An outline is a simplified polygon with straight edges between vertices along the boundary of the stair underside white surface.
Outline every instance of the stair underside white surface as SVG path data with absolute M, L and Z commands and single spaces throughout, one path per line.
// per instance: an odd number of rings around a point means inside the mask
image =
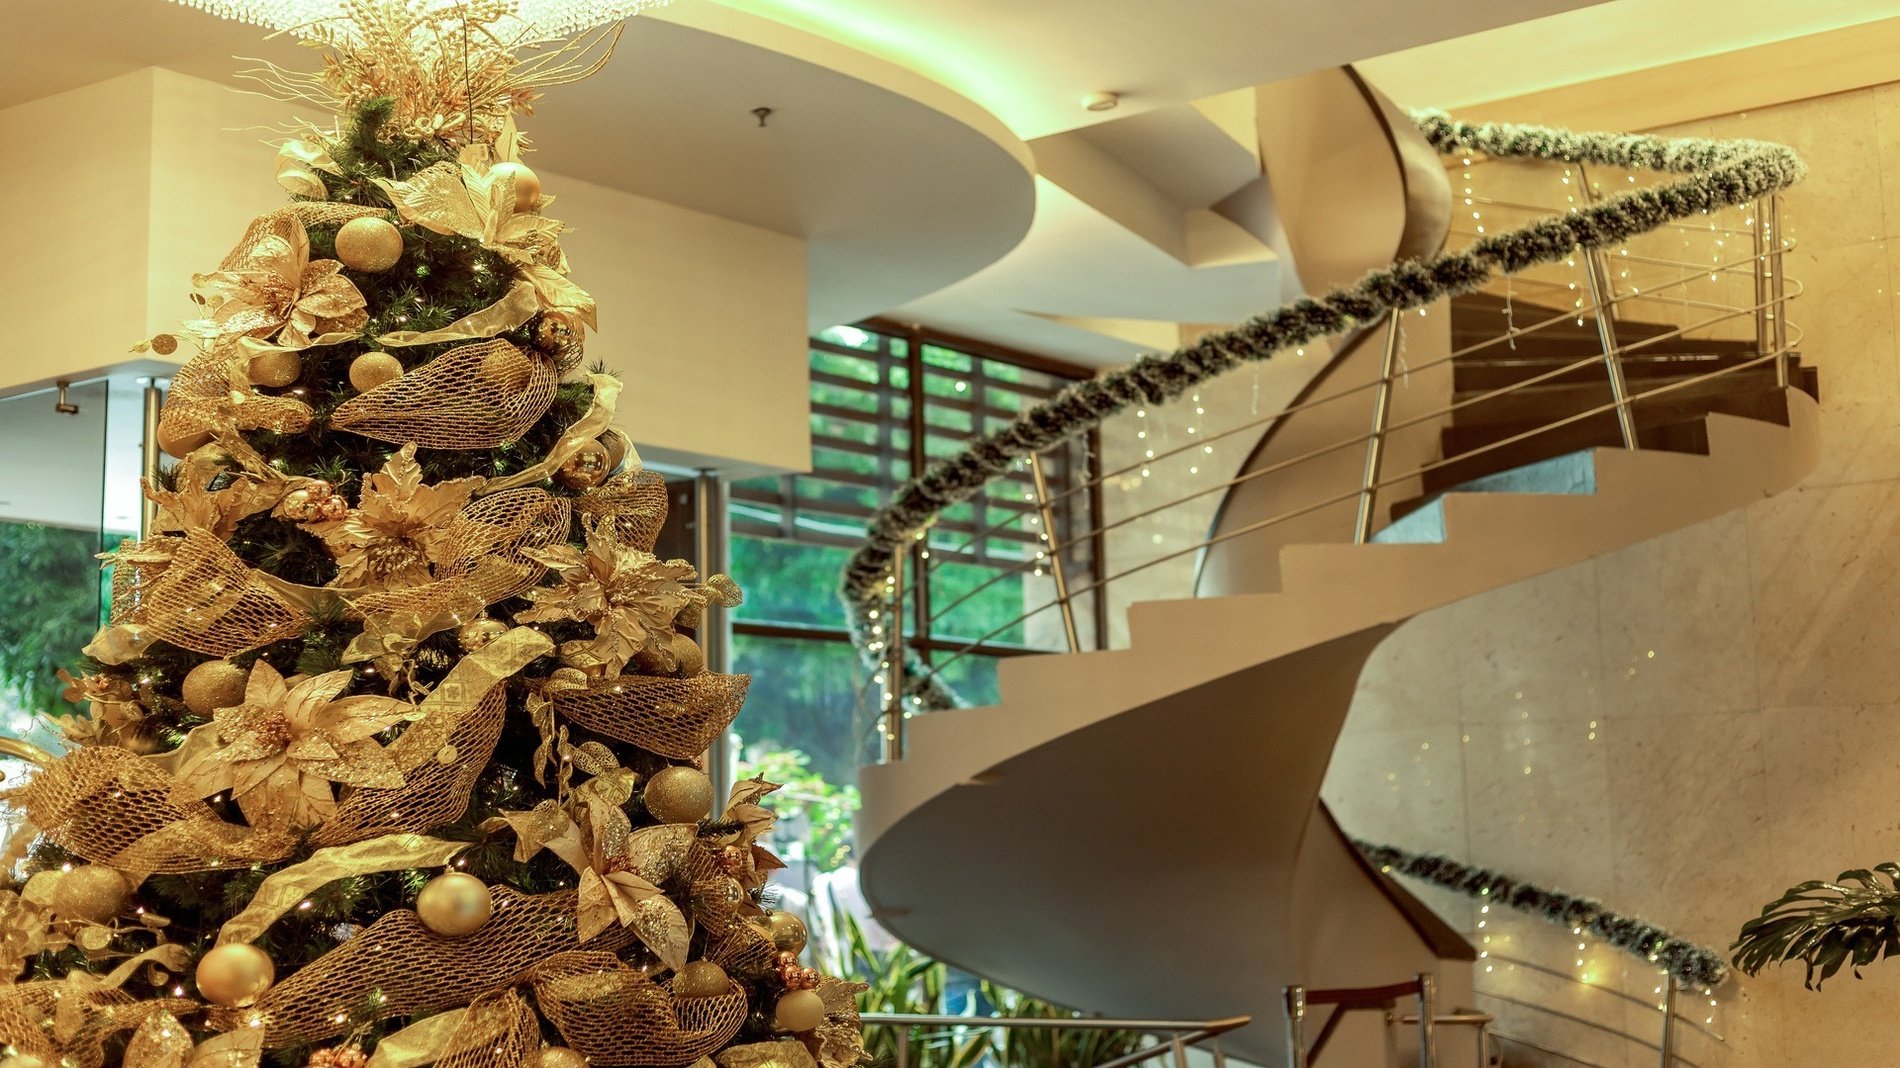
M 1396 625 L 1413 615 L 1723 514 L 1796 485 L 1818 458 L 1817 406 L 1804 392 L 1788 390 L 1788 426 L 1720 414 L 1706 416 L 1708 454 L 1598 448 L 1590 453 L 1594 493 L 1447 492 L 1441 499 L 1444 542 L 1297 545 L 1284 548 L 1276 592 L 1139 604 L 1130 609 L 1130 649 L 1011 659 L 999 666 L 1000 706 L 933 713 L 912 720 L 906 761 L 863 770 L 859 831 L 866 893 L 892 931 L 928 952 L 1081 1009 L 1122 1014 L 1212 1016 L 1251 1012 L 1258 1022 L 1229 1045 L 1241 1055 L 1276 1064 L 1280 988 L 1284 983 L 1370 985 L 1405 977 L 1354 973 L 1341 946 L 1358 937 L 1391 937 L 1389 917 L 1321 919 L 1351 895 L 1330 902 L 1313 880 L 1323 868 L 1338 874 L 1343 841 L 1316 817 L 1318 790 L 1365 658 Z M 1132 963 L 1178 960 L 1164 972 Z

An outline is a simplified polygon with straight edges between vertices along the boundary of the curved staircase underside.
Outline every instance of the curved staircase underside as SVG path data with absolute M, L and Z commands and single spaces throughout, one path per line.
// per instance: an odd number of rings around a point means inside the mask
M 1130 649 L 1006 660 L 999 669 L 1000 705 L 935 713 L 913 720 L 908 759 L 861 772 L 864 889 L 880 920 L 903 940 L 972 970 L 1081 1010 L 1120 1014 L 1252 1015 L 1256 1023 L 1229 1038 L 1230 1051 L 1268 1066 L 1284 1062 L 1280 1025 L 1283 986 L 1379 986 L 1471 951 L 1360 860 L 1316 798 L 1364 661 L 1392 629 L 1410 616 L 1717 516 L 1795 485 L 1819 458 L 1815 401 L 1805 392 L 1786 388 L 1775 411 L 1703 416 L 1698 452 L 1596 447 L 1581 454 L 1589 472 L 1563 493 L 1513 493 L 1510 481 L 1445 492 L 1416 511 L 1411 542 L 1281 546 L 1276 587 L 1264 592 L 1137 604 L 1129 611 Z M 1446 1004 L 1459 1000 L 1461 978 L 1446 975 Z

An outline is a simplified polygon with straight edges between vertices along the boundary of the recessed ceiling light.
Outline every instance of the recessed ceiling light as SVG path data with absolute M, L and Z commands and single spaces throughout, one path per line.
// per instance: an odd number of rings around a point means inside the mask
M 1083 97 L 1081 102 L 1088 111 L 1101 112 L 1112 110 L 1118 106 L 1120 98 L 1118 93 L 1104 91 L 1091 93 Z

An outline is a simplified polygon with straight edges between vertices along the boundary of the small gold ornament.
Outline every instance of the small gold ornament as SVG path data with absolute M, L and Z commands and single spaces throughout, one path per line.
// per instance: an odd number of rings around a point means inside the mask
M 125 877 L 112 868 L 99 865 L 84 865 L 62 873 L 54 887 L 51 904 L 56 915 L 102 925 L 118 917 L 123 911 L 130 896 L 131 887 Z
M 242 702 L 249 674 L 244 668 L 225 660 L 216 660 L 198 664 L 186 676 L 181 687 L 181 699 L 191 711 L 201 716 L 209 716 L 217 709 L 239 706 Z
M 297 382 L 302 373 L 302 359 L 300 353 L 293 351 L 271 351 L 250 358 L 249 371 L 252 381 L 258 385 L 275 388 L 287 387 Z
M 529 1061 L 529 1068 L 586 1068 L 589 1063 L 588 1058 L 574 1049 L 561 1046 L 546 1046 L 539 1050 Z
M 448 938 L 460 938 L 480 929 L 492 916 L 493 904 L 490 888 L 477 877 L 462 872 L 449 872 L 430 880 L 418 894 L 416 910 L 424 926 L 437 935 Z
M 308 521 L 316 517 L 318 504 L 322 498 L 315 498 L 310 489 L 296 489 L 287 493 L 280 504 L 279 509 L 285 518 L 298 522 Z
M 149 343 L 153 352 L 159 355 L 170 355 L 176 351 L 178 346 L 178 340 L 175 335 L 168 333 L 160 333 L 151 338 Z
M 706 671 L 706 660 L 703 648 L 691 637 L 683 634 L 675 633 L 667 637 L 666 648 L 678 664 L 678 674 L 688 677 L 696 676 Z
M 483 379 L 495 389 L 505 394 L 518 394 L 524 392 L 532 382 L 535 365 L 533 356 L 512 346 L 496 346 L 482 356 L 481 371 Z
M 339 495 L 332 494 L 316 504 L 316 515 L 318 519 L 328 522 L 340 521 L 348 517 L 350 509 L 347 500 Z
M 580 338 L 581 334 L 575 321 L 564 312 L 548 311 L 542 314 L 534 329 L 533 340 L 536 348 L 549 353 L 558 353 L 568 348 Z
M 530 168 L 518 162 L 504 161 L 494 164 L 489 171 L 491 178 L 498 179 L 506 174 L 512 176 L 515 199 L 515 212 L 531 211 L 540 202 L 542 191 L 540 178 Z
M 725 995 L 730 990 L 730 981 L 727 974 L 720 965 L 710 961 L 701 960 L 688 963 L 677 974 L 672 984 L 672 993 L 675 998 L 699 998 Z
M 727 845 L 721 851 L 719 857 L 720 866 L 727 874 L 736 877 L 744 874 L 748 867 L 748 857 L 745 849 L 737 845 Z
M 453 745 L 445 745 L 436 752 L 437 763 L 444 766 L 451 765 L 459 758 L 459 750 Z
M 462 625 L 457 631 L 457 639 L 464 652 L 474 652 L 488 645 L 509 631 L 509 625 L 501 620 L 483 617 Z
M 370 1058 L 358 1047 L 350 1046 L 314 1050 L 308 1055 L 305 1068 L 365 1068 Z
M 631 438 L 625 431 L 617 427 L 610 427 L 600 435 L 598 440 L 607 451 L 610 475 L 617 475 L 624 470 L 628 457 L 634 453 Z
M 400 377 L 403 373 L 403 368 L 399 360 L 389 353 L 377 351 L 365 353 L 353 359 L 348 370 L 349 382 L 359 393 L 368 391 Z
M 395 265 L 403 255 L 404 244 L 402 236 L 397 227 L 384 219 L 372 217 L 352 219 L 340 228 L 335 239 L 336 256 L 346 267 L 365 272 L 378 272 L 386 270 Z
M 157 442 L 162 451 L 175 458 L 182 459 L 198 448 L 210 443 L 214 436 L 208 431 L 187 432 L 174 423 L 161 420 L 156 437 Z
M 561 465 L 555 476 L 557 482 L 570 489 L 587 489 L 598 485 L 607 478 L 610 466 L 607 450 L 597 440 L 588 442 L 581 447 Z
M 247 943 L 236 942 L 214 947 L 200 959 L 196 971 L 196 984 L 199 992 L 208 1002 L 227 1007 L 246 1007 L 256 1002 L 274 983 L 274 966 L 269 956 L 258 948 Z
M 694 767 L 672 766 L 655 773 L 643 789 L 643 800 L 650 814 L 662 823 L 695 823 L 709 815 L 713 802 L 712 784 L 708 776 Z
M 774 1015 L 775 1026 L 780 1030 L 794 1032 L 810 1031 L 824 1022 L 825 1008 L 822 998 L 813 990 L 793 990 L 782 996 L 776 1004 Z
M 808 935 L 805 923 L 796 915 L 785 911 L 773 911 L 767 915 L 767 929 L 774 944 L 780 951 L 791 953 L 795 955 L 802 951 L 807 943 Z

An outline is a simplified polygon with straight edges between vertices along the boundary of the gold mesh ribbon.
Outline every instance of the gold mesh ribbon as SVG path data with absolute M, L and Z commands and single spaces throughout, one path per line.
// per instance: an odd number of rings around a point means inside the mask
M 583 689 L 550 688 L 545 692 L 558 714 L 602 735 L 677 760 L 691 760 L 708 749 L 734 721 L 743 704 L 751 677 L 743 675 L 704 674 L 686 679 L 630 675 L 594 683 Z
M 666 986 L 658 985 L 608 952 L 571 952 L 552 957 L 534 970 L 533 985 L 537 1005 L 562 1036 L 564 1043 L 605 1068 L 634 1065 L 682 1068 L 724 1046 L 742 1027 L 748 1011 L 744 990 L 734 983 L 725 994 L 710 997 L 674 999 Z
M 652 552 L 667 518 L 670 500 L 663 475 L 645 469 L 618 475 L 575 500 L 575 510 L 590 527 L 606 524 L 619 544 L 643 552 Z
M 106 1042 L 118 1032 L 140 1028 L 148 1018 L 196 1009 L 194 1002 L 172 999 L 138 1001 L 129 994 L 78 978 L 0 985 L 0 1044 L 17 1054 L 38 1058 L 44 1065 L 65 1068 L 103 1068 Z
M 331 426 L 375 439 L 395 443 L 413 442 L 427 448 L 467 450 L 492 448 L 520 437 L 546 412 L 554 399 L 559 373 L 552 359 L 523 350 L 500 338 L 453 348 L 423 366 L 354 397 L 339 406 L 332 415 Z
M 113 573 L 111 625 L 106 642 L 89 646 L 87 652 L 111 664 L 125 661 L 159 639 L 208 656 L 226 657 L 301 634 L 312 618 L 306 610 L 289 602 L 266 576 L 245 564 L 210 531 L 199 529 L 178 537 L 160 537 L 135 545 L 132 553 L 120 555 Z M 111 635 L 112 627 L 136 627 Z M 123 646 L 113 639 L 124 634 Z

